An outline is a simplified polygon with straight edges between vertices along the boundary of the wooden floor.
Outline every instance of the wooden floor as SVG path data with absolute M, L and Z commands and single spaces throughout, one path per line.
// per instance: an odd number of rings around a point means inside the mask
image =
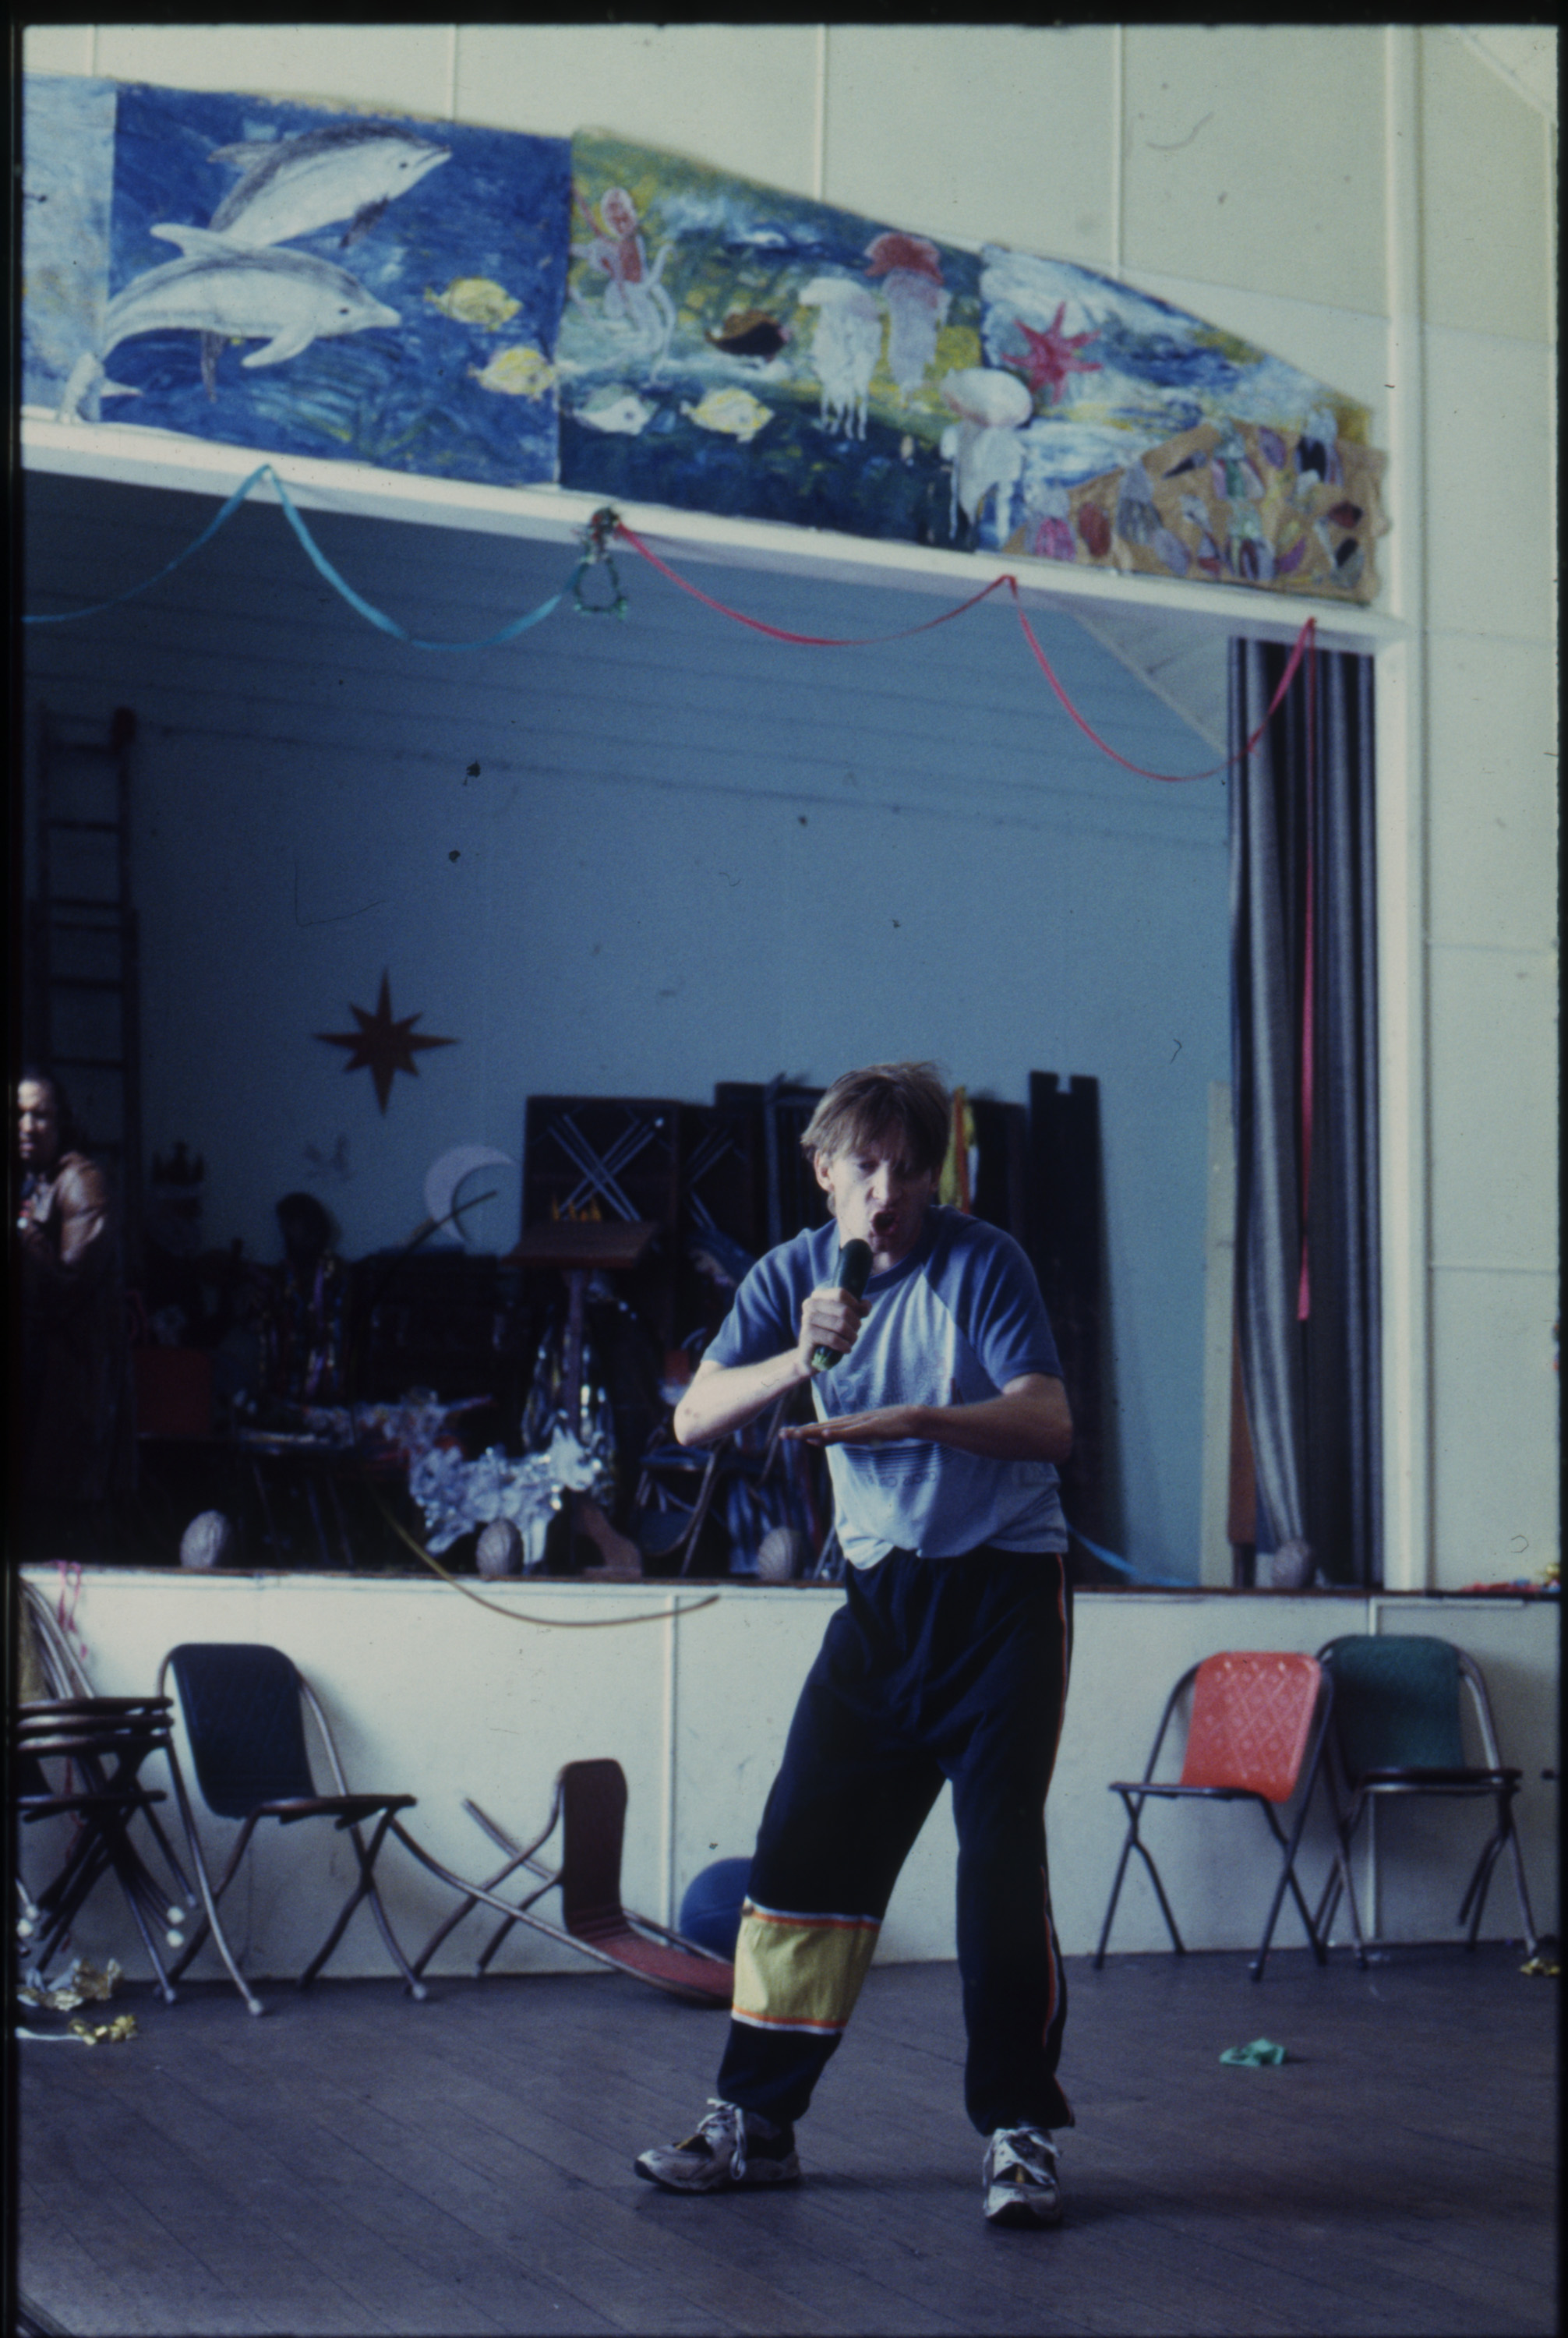
M 169 2009 L 141 1989 L 122 1994 L 139 2029 L 128 2043 L 21 2047 L 18 2329 L 97 2338 L 503 2333 L 1409 2333 L 1495 2338 L 1555 2330 L 1555 1983 L 1520 1975 L 1520 1949 L 1410 1949 L 1361 1975 L 1338 1953 L 1327 1973 L 1288 1950 L 1254 1986 L 1240 1956 L 1116 1957 L 1101 1975 L 1073 1960 L 1064 2077 L 1079 2124 L 1063 2137 L 1067 2221 L 1057 2234 L 992 2232 L 979 2214 L 979 2143 L 962 2114 L 958 1980 L 951 1964 L 873 1970 L 852 2029 L 799 2135 L 807 2180 L 795 2191 L 686 2199 L 633 2180 L 634 2152 L 689 2132 L 709 2095 L 725 2020 L 612 1974 L 444 1982 L 425 2006 L 377 1981 L 270 1989 L 267 2018 L 250 2019 L 231 1991 L 205 1985 Z M 1220 2052 L 1263 2035 L 1289 2048 L 1282 2068 L 1223 2067 Z

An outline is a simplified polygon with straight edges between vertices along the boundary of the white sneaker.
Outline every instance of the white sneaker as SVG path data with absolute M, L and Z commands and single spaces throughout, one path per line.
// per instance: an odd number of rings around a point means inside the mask
M 657 2146 L 639 2155 L 633 2171 L 641 2177 L 673 2191 L 698 2192 L 792 2183 L 799 2180 L 800 2171 L 791 2127 L 779 2127 L 760 2115 L 731 2103 L 710 2098 L 709 2112 L 695 2132 L 683 2142 L 673 2146 Z
M 1032 2126 L 995 2129 L 987 2144 L 983 2165 L 984 2207 L 987 2221 L 994 2225 L 1006 2226 L 1051 2226 L 1062 2222 L 1062 2206 L 1057 2175 L 1058 2153 L 1048 2133 Z

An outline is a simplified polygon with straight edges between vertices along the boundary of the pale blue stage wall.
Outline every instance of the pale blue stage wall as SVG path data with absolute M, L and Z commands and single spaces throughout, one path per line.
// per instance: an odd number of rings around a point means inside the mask
M 207 1239 L 277 1254 L 272 1204 L 286 1189 L 315 1184 L 353 1255 L 406 1240 L 424 1215 L 424 1172 L 450 1145 L 485 1142 L 516 1154 L 530 1092 L 710 1098 L 715 1079 L 825 1081 L 853 1062 L 929 1054 L 972 1090 L 1024 1102 L 1031 1069 L 1097 1076 L 1102 1086 L 1118 1479 L 1108 1509 L 1139 1568 L 1196 1579 L 1199 1542 L 1207 1086 L 1229 1075 L 1224 781 L 1165 787 L 1119 770 L 1062 714 L 1002 597 L 947 626 L 886 647 L 822 651 L 780 645 L 710 612 L 625 554 L 626 618 L 558 614 L 513 645 L 461 656 L 410 649 L 367 625 L 310 568 L 277 507 L 248 506 L 195 558 L 150 593 L 99 618 L 28 631 L 29 699 L 72 715 L 137 712 L 135 888 L 142 925 L 146 1144 L 184 1138 L 208 1163 Z M 564 583 L 573 563 L 559 545 L 312 515 L 319 542 L 358 589 L 417 634 L 482 635 Z M 29 608 L 100 600 L 155 571 L 207 524 L 211 499 L 32 475 L 25 480 Z M 1042 618 L 1041 639 L 1084 716 L 1133 761 L 1181 773 L 1218 758 L 1069 618 Z M 692 580 L 765 620 L 807 633 L 859 635 L 922 623 L 943 604 L 926 596 L 706 567 Z M 423 1055 L 379 1115 L 369 1076 L 311 1035 L 352 1028 L 351 1005 L 371 1009 L 386 968 L 395 1012 L 461 1044 Z

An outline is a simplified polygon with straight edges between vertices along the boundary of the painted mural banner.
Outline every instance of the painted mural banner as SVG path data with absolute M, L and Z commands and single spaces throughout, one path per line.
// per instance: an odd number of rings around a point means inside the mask
M 1027 386 L 1031 407 L 1009 434 L 993 429 L 970 486 L 987 547 L 1062 562 L 1367 600 L 1377 591 L 1372 547 L 1385 527 L 1379 494 L 1385 457 L 1367 445 L 1368 410 L 1291 365 L 1165 302 L 1075 265 L 986 247 L 981 280 L 985 368 Z
M 561 484 L 617 497 L 959 548 L 973 535 L 955 505 L 942 444 L 956 421 L 940 385 L 981 363 L 979 257 L 674 156 L 603 136 L 578 134 L 573 141 L 573 260 L 558 347 Z
M 24 397 L 74 419 L 130 422 L 229 444 L 509 486 L 554 480 L 557 465 L 553 349 L 564 292 L 569 151 L 566 142 L 264 98 L 30 76 L 25 89 Z
M 1373 596 L 1382 457 L 1367 446 L 1368 411 L 1304 372 L 1193 316 L 1082 267 L 986 246 L 979 255 L 600 134 L 573 139 L 573 255 L 557 352 L 562 484 L 609 496 L 1009 555 L 1366 600 Z
M 1089 269 L 989 245 L 977 253 L 599 133 L 559 141 L 354 109 L 29 75 L 24 113 L 23 401 L 83 422 L 126 421 L 244 447 L 507 486 L 553 483 L 606 497 L 1034 560 L 1367 602 L 1375 596 L 1384 457 L 1367 444 L 1368 411 L 1316 378 L 1205 321 Z

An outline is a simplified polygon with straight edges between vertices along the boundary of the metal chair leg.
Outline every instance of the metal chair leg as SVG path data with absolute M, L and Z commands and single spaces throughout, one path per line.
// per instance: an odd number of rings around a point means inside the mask
M 1093 1964 L 1095 1970 L 1102 1970 L 1114 1912 L 1131 1852 L 1137 1851 L 1148 1871 L 1175 1951 L 1179 1956 L 1186 1953 L 1152 1857 L 1140 1838 L 1139 1826 L 1144 1797 L 1139 1796 L 1136 1811 L 1130 1795 L 1122 1795 L 1129 1818 L 1129 1828 L 1122 1848 Z

